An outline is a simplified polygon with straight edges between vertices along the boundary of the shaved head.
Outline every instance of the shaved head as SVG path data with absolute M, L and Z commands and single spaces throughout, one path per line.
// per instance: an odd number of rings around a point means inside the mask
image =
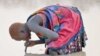
M 25 38 L 30 34 L 26 34 L 27 32 L 25 28 L 25 24 L 24 23 L 20 23 L 16 22 L 18 23 L 13 23 L 9 28 L 9 32 L 12 39 L 19 40 L 25 40 Z

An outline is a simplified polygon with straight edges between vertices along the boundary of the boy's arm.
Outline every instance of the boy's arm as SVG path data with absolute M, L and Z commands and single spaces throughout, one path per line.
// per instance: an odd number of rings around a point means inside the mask
M 40 40 L 36 40 L 32 41 L 34 40 L 30 40 L 24 44 L 25 46 L 29 47 L 39 44 L 44 44 L 44 42 Z
M 45 42 L 40 40 L 39 40 L 32 41 L 36 44 L 44 44 Z
M 55 32 L 47 28 L 43 27 L 39 25 L 41 23 L 42 19 L 42 17 L 38 15 L 34 15 L 36 16 L 31 17 L 29 21 L 28 20 L 27 24 L 30 30 L 36 33 L 42 33 L 42 36 L 48 37 L 46 38 L 53 40 L 51 39 L 55 39 L 59 36 L 58 33 Z

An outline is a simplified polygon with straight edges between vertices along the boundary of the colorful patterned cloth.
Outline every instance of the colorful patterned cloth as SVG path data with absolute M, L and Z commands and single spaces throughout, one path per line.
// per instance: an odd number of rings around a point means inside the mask
M 46 20 L 42 19 L 46 22 L 43 23 L 45 24 L 44 27 L 45 27 L 52 30 L 53 31 L 57 32 L 59 35 L 59 37 L 55 40 L 51 40 L 50 42 L 46 43 L 47 50 L 46 53 L 49 54 L 50 54 L 49 50 L 51 50 L 57 52 L 59 54 L 65 54 L 74 52 L 81 51 L 83 46 L 84 48 L 85 46 L 86 34 L 85 32 L 83 23 L 80 12 L 79 11 L 76 7 L 66 7 L 58 5 L 51 5 L 53 6 L 49 6 L 42 9 L 31 15 L 29 18 L 34 15 L 40 13 L 44 14 L 46 16 Z M 44 41 L 47 39 L 45 38 L 39 38 Z

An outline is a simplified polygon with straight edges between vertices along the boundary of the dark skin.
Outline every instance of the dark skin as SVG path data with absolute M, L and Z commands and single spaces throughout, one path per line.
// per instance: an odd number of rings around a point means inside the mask
M 26 28 L 24 30 L 22 29 L 24 31 L 24 35 L 26 32 L 27 34 L 31 32 L 38 33 L 42 33 L 42 35 L 48 38 L 46 41 L 49 41 L 57 39 L 58 35 L 59 37 L 58 33 L 55 32 L 49 29 L 42 26 L 43 24 L 43 20 L 41 19 L 46 19 L 44 15 L 44 17 L 40 16 L 43 14 L 38 14 L 32 17 L 31 18 L 26 24 L 23 25 L 26 25 L 22 28 Z M 39 44 L 43 44 L 44 42 L 40 40 L 29 40 L 30 38 L 30 36 L 28 37 L 23 38 L 23 40 L 28 41 L 24 44 L 26 45 L 29 47 Z M 31 43 L 29 44 L 27 45 L 27 43 Z M 26 31 L 27 30 L 29 31 Z M 38 37 L 39 37 L 39 36 L 38 35 Z

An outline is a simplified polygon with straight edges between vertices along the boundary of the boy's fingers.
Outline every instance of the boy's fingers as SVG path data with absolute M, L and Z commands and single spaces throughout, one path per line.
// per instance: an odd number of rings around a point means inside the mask
M 30 45 L 30 42 L 28 41 L 26 42 L 25 42 L 24 46 L 26 46 Z

